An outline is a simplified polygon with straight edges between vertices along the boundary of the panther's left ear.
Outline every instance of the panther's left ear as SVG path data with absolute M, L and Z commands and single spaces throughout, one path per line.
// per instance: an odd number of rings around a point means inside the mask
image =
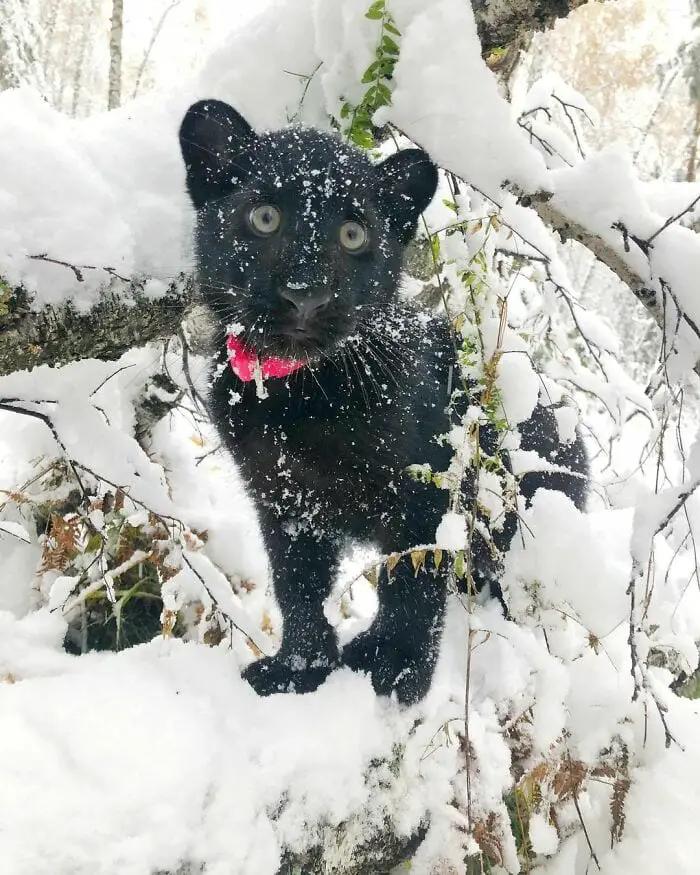
M 438 182 L 438 169 L 424 149 L 412 148 L 394 153 L 374 169 L 380 178 L 379 191 L 390 212 L 391 227 L 400 243 L 404 245 L 410 241 L 415 231 L 420 213 L 428 206 L 436 191 Z

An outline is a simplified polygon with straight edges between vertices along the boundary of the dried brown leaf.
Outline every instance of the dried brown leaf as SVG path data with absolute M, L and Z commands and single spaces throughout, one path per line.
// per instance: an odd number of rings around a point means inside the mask
M 583 762 L 569 759 L 561 764 L 553 780 L 553 788 L 555 793 L 560 801 L 567 799 L 579 792 L 587 773 L 587 768 Z
M 39 570 L 41 574 L 47 571 L 63 571 L 67 569 L 78 553 L 78 546 L 82 525 L 82 521 L 80 517 L 70 514 L 65 517 L 58 514 L 52 514 L 49 519 L 48 530 L 43 543 L 41 564 Z
M 475 824 L 473 831 L 473 835 L 482 853 L 488 857 L 491 861 L 497 865 L 502 865 L 503 859 L 503 853 L 501 845 L 501 833 L 498 819 L 495 813 L 491 812 L 486 821 L 480 821 Z
M 417 577 L 421 568 L 425 565 L 426 557 L 426 549 L 421 550 L 415 550 L 410 553 L 411 560 L 414 571 L 414 576 Z
M 394 570 L 400 559 L 400 554 L 396 553 L 393 553 L 386 557 L 386 561 L 387 569 L 389 574 Z
M 611 829 L 611 848 L 620 841 L 623 833 L 625 822 L 625 803 L 631 782 L 629 777 L 620 777 L 614 782 L 610 806 L 612 818 Z
M 164 607 L 162 614 L 161 622 L 162 626 L 162 634 L 164 638 L 168 638 L 172 636 L 177 619 L 177 613 Z

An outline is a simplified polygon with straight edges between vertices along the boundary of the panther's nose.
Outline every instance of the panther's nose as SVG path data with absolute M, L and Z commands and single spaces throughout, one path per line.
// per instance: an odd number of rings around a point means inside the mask
M 285 300 L 291 303 L 297 312 L 297 315 L 300 320 L 305 320 L 326 307 L 330 300 L 330 294 L 325 288 L 303 287 L 290 287 L 289 285 L 280 288 L 280 296 Z

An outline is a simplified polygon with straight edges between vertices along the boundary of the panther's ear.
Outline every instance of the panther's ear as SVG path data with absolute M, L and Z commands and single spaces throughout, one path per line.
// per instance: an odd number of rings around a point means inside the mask
M 246 120 L 234 109 L 226 103 L 211 99 L 197 102 L 188 109 L 180 128 L 179 137 L 180 145 L 187 172 L 187 188 L 194 206 L 197 210 L 210 199 L 224 196 L 233 186 L 237 159 L 253 145 L 256 139 L 256 134 Z
M 408 243 L 415 232 L 420 213 L 428 206 L 436 191 L 438 182 L 438 170 L 424 149 L 412 148 L 394 153 L 374 169 L 380 176 L 379 188 L 382 198 L 389 210 L 392 229 L 399 242 L 404 245 Z

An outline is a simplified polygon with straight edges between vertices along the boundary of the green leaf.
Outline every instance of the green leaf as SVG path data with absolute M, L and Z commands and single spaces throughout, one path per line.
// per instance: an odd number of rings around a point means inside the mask
M 383 17 L 385 9 L 385 0 L 376 0 L 370 7 L 365 14 L 365 17 L 372 20 L 378 20 Z
M 384 23 L 384 30 L 397 36 L 401 36 L 401 33 L 395 25 L 391 17 L 387 17 L 386 21 Z
M 369 107 L 364 103 L 355 109 L 352 123 L 352 127 L 355 128 L 371 129 L 371 107 Z
M 430 464 L 426 463 L 422 464 L 410 464 L 405 470 L 408 476 L 409 476 L 414 480 L 425 483 L 430 483 L 434 475 L 433 474 Z
M 97 552 L 101 548 L 103 541 L 102 536 L 99 532 L 95 532 L 89 539 L 84 552 L 89 553 Z
M 391 101 L 391 93 L 388 87 L 382 83 L 378 83 L 372 88 L 373 94 L 371 99 L 372 105 L 376 108 L 383 106 L 390 105 Z
M 380 61 L 373 61 L 370 65 L 366 70 L 363 75 L 361 82 L 366 84 L 367 83 L 373 82 L 377 75 L 380 64 Z
M 348 118 L 351 112 L 351 108 L 348 103 L 344 103 L 341 108 L 340 114 L 340 118 L 343 119 Z
M 399 46 L 390 36 L 384 35 L 382 42 L 382 48 L 385 53 L 391 55 L 399 55 Z
M 353 128 L 350 133 L 350 140 L 360 147 L 368 150 L 374 146 L 374 139 L 371 133 L 367 130 L 363 129 Z
M 448 199 L 443 199 L 443 204 L 448 208 L 454 212 L 457 213 L 457 207 L 456 203 Z

